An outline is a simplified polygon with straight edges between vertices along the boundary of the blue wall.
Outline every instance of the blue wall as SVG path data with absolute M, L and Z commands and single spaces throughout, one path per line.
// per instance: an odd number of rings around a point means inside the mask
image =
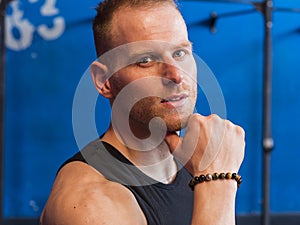
M 72 107 L 75 90 L 84 72 L 95 58 L 90 21 L 94 14 L 93 7 L 97 4 L 96 0 L 75 1 L 35 0 L 12 2 L 7 10 L 8 25 L 13 25 L 7 31 L 6 84 L 5 155 L 5 171 L 4 212 L 5 217 L 38 217 L 49 194 L 57 169 L 64 160 L 78 150 L 72 127 Z M 237 203 L 238 214 L 260 212 L 261 207 L 262 163 L 261 135 L 262 131 L 262 96 L 263 22 L 261 14 L 257 12 L 247 15 L 220 19 L 217 23 L 217 34 L 211 34 L 207 28 L 193 25 L 197 22 L 207 18 L 212 11 L 221 13 L 250 9 L 251 5 L 190 2 L 181 0 L 180 7 L 189 27 L 190 37 L 196 53 L 209 65 L 219 82 L 226 102 L 227 118 L 244 127 L 246 131 L 247 142 L 245 160 L 240 172 L 244 178 L 244 182 L 238 192 Z M 274 16 L 273 49 L 273 131 L 275 146 L 271 162 L 271 212 L 300 212 L 300 181 L 298 173 L 299 164 L 298 137 L 300 129 L 300 97 L 298 89 L 300 84 L 300 14 L 275 12 Z M 99 98 L 96 112 L 98 132 L 102 133 L 106 127 L 109 114 L 107 102 Z M 300 7 L 300 1 L 288 0 L 276 0 L 275 7 Z M 202 98 L 198 98 L 197 111 L 204 114 L 210 113 Z M 103 115 L 106 121 L 98 119 Z

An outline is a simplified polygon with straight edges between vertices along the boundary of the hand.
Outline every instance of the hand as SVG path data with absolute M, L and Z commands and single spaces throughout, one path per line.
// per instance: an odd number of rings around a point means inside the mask
M 226 172 L 238 172 L 239 169 L 244 157 L 245 139 L 245 134 L 243 129 L 227 120 L 222 119 L 218 116 L 214 114 L 206 117 L 199 114 L 193 114 L 189 119 L 185 134 L 183 138 L 178 137 L 176 133 L 171 133 L 166 136 L 165 140 L 168 145 L 171 152 L 184 164 L 188 171 L 195 176 L 203 173 Z

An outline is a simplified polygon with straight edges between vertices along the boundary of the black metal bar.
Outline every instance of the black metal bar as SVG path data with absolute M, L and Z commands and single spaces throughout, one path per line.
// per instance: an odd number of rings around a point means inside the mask
M 203 20 L 202 21 L 191 24 L 188 26 L 199 26 L 210 27 L 211 32 L 214 33 L 215 33 L 217 29 L 216 28 L 216 24 L 219 19 L 229 17 L 239 16 L 249 14 L 256 12 L 256 10 L 254 9 L 247 9 L 249 10 L 235 11 L 226 13 L 218 14 L 216 12 L 212 12 L 210 16 L 210 18 Z
M 222 18 L 231 17 L 244 15 L 249 14 L 256 12 L 256 10 L 254 9 L 246 9 L 248 10 L 243 10 L 230 12 L 219 14 L 218 13 L 218 18 Z
M 2 0 L 0 3 L 0 221 L 1 225 L 4 220 L 3 215 L 3 196 L 4 174 L 4 123 L 5 117 L 4 119 L 5 103 L 5 20 L 6 8 L 8 1 L 6 0 Z
M 272 135 L 272 72 L 272 30 L 273 24 L 272 20 L 273 8 L 273 0 L 265 0 L 263 13 L 264 17 L 264 60 L 263 77 L 264 75 L 263 84 L 263 138 L 262 142 L 263 152 L 263 194 L 262 217 L 262 225 L 270 225 L 270 166 L 271 152 L 274 146 L 274 143 Z

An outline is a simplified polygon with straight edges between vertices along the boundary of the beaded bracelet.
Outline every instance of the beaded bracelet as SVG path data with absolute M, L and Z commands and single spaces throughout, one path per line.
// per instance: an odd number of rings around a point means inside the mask
M 236 181 L 237 183 L 237 185 L 238 189 L 241 183 L 242 183 L 242 179 L 240 175 L 236 173 L 231 173 L 227 172 L 229 173 L 223 173 L 217 174 L 219 173 L 209 174 L 205 174 L 207 175 L 201 174 L 203 175 L 193 177 L 189 183 L 190 188 L 193 190 L 194 190 L 195 185 L 201 183 L 210 181 L 215 180 L 225 180 L 223 179 L 229 180 L 231 179 Z

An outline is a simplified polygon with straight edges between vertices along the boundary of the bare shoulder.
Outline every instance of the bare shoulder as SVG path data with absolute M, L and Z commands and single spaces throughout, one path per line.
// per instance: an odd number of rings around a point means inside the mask
M 93 168 L 85 163 L 79 162 L 72 162 L 63 167 L 57 176 L 48 200 L 40 219 L 42 225 L 52 225 L 57 224 L 74 225 L 91 224 L 95 225 L 106 224 L 122 224 L 124 225 L 129 224 L 146 225 L 147 223 L 145 217 L 132 193 L 125 187 L 119 184 L 109 181 Z

